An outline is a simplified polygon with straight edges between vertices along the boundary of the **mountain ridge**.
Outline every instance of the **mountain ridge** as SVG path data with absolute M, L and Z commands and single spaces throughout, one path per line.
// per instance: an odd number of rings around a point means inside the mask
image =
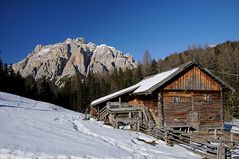
M 91 42 L 86 42 L 83 38 L 79 38 L 73 39 L 69 38 L 64 41 L 59 43 L 47 45 L 38 44 L 32 52 L 25 58 L 19 62 L 13 65 L 13 70 L 20 73 L 24 77 L 31 75 L 37 80 L 43 77 L 52 80 L 59 80 L 63 77 L 70 77 L 78 73 L 86 77 L 90 72 L 96 73 L 100 73 L 109 72 L 115 69 L 123 69 L 121 70 L 129 69 L 133 69 L 137 67 L 137 63 L 134 61 L 133 57 L 129 54 L 124 54 L 120 51 L 111 46 L 105 44 L 97 45 Z

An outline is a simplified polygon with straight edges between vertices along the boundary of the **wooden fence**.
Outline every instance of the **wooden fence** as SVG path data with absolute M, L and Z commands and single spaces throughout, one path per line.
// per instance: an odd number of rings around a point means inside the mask
M 159 139 L 160 139 L 164 140 L 167 144 L 173 146 L 173 144 L 178 144 L 205 157 L 210 159 L 211 158 L 223 159 L 230 158 L 239 158 L 239 142 L 237 141 L 231 141 L 230 139 L 226 139 L 222 137 L 221 137 L 215 141 L 211 141 L 205 137 L 201 137 L 197 135 L 190 134 L 180 131 L 169 128 L 162 127 L 164 128 L 154 128 L 150 129 L 149 134 Z

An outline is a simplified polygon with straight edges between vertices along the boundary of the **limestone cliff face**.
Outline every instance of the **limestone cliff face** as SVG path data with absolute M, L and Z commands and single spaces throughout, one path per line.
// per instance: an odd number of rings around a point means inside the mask
M 92 71 L 94 73 L 98 73 L 102 72 L 109 71 L 120 68 L 124 70 L 125 69 L 127 68 L 132 69 L 136 67 L 136 64 L 131 56 L 127 54 L 128 55 L 123 55 L 123 53 L 119 51 L 112 47 L 105 45 L 98 45 L 100 46 L 96 46 L 95 50 L 93 52 L 90 63 L 88 67 L 88 71 Z
M 89 72 L 97 73 L 108 72 L 120 68 L 124 70 L 127 68 L 132 69 L 138 66 L 134 61 L 131 55 L 125 55 L 121 52 L 110 46 L 104 45 L 100 45 L 98 46 L 91 42 L 85 42 L 83 38 L 71 39 L 67 38 L 64 42 L 45 46 L 41 45 L 37 45 L 33 51 L 24 59 L 18 63 L 13 65 L 14 72 L 18 72 L 24 77 L 31 75 L 37 80 L 43 77 L 52 80 L 58 80 L 65 76 L 70 77 L 74 74 L 79 73 L 86 77 Z

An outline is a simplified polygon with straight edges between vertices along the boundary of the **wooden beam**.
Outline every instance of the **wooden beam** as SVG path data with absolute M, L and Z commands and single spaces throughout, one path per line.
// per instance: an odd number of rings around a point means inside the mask
M 97 108 L 98 120 L 100 119 L 100 112 L 99 105 Z
M 223 101 L 223 94 L 221 90 L 220 96 L 220 100 L 221 108 L 220 106 L 221 110 L 220 111 L 221 115 L 222 127 L 223 127 L 224 116 L 224 112 Z
M 192 111 L 196 110 L 195 109 L 194 104 L 194 93 L 192 91 L 191 95 L 192 105 Z
M 119 107 L 121 107 L 121 97 L 119 97 Z
M 162 92 L 159 92 L 158 97 L 158 103 L 157 101 L 158 105 L 158 112 L 159 114 L 158 113 L 159 126 L 162 127 L 164 126 L 164 121 L 163 106 L 163 99 Z

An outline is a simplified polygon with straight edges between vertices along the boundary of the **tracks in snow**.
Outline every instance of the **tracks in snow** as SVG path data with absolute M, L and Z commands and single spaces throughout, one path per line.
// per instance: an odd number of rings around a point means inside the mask
M 157 156 L 153 155 L 151 155 L 152 152 L 158 154 L 164 154 L 170 158 L 171 157 L 175 157 L 174 155 L 170 154 L 170 155 L 160 151 L 154 150 L 149 150 L 145 148 L 141 147 L 138 146 L 139 143 L 137 142 L 132 142 L 131 140 L 131 144 L 127 144 L 120 141 L 120 139 L 117 139 L 106 136 L 101 135 L 93 132 L 89 129 L 84 126 L 82 119 L 73 117 L 72 120 L 73 127 L 78 131 L 86 135 L 97 138 L 108 144 L 112 146 L 114 146 L 124 151 L 130 153 L 128 154 L 133 154 L 132 157 L 133 158 L 157 158 Z

